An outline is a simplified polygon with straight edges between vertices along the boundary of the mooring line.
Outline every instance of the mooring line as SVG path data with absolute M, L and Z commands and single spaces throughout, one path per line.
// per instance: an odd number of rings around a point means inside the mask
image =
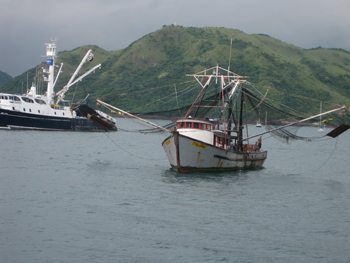
M 136 154 L 128 150 L 124 147 L 123 147 L 119 144 L 114 141 L 110 136 L 109 133 L 105 133 L 106 137 L 117 147 L 118 147 L 124 151 L 125 152 L 135 157 L 140 159 L 153 161 L 166 160 L 165 156 L 164 158 L 153 159 L 155 158 L 147 158 Z

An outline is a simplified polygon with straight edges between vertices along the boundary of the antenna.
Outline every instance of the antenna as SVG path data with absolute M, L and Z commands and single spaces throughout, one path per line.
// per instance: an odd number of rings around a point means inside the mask
M 231 37 L 230 48 L 229 62 L 228 69 L 228 73 L 230 70 L 231 57 L 232 51 L 232 43 L 233 41 Z
M 28 91 L 28 72 L 27 70 L 26 77 L 26 88 Z

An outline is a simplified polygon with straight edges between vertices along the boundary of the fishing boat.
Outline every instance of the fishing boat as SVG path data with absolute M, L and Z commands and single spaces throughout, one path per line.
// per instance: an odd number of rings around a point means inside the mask
M 262 167 L 267 156 L 267 151 L 261 149 L 262 141 L 261 136 L 253 143 L 249 143 L 248 139 L 244 137 L 244 122 L 243 117 L 244 97 L 244 90 L 241 85 L 247 81 L 244 77 L 226 69 L 216 66 L 192 75 L 200 85 L 200 91 L 197 97 L 183 118 L 177 119 L 175 129 L 170 136 L 165 139 L 162 144 L 171 166 L 175 170 L 179 172 L 204 171 L 236 170 L 241 169 L 256 169 Z M 207 111 L 209 108 L 219 114 L 213 118 L 200 114 Z M 209 99 L 205 99 L 208 93 L 214 95 Z M 209 90 L 214 88 L 214 92 Z
M 65 95 L 69 88 L 97 69 L 101 67 L 101 64 L 96 65 L 86 72 L 78 77 L 79 72 L 85 63 L 93 60 L 93 56 L 92 49 L 88 50 L 67 84 L 59 91 L 55 94 L 54 89 L 59 76 L 62 71 L 63 64 L 62 62 L 56 75 L 55 73 L 56 47 L 56 42 L 51 42 L 46 44 L 46 60 L 42 70 L 44 80 L 47 84 L 47 89 L 45 94 L 38 94 L 35 84 L 24 94 L 18 94 L 0 93 L 0 128 L 7 129 L 56 130 L 87 131 L 112 131 L 117 130 L 115 119 L 103 112 L 92 108 L 86 104 L 71 104 L 70 106 L 68 101 L 64 100 Z
M 175 127 L 170 136 L 164 139 L 162 144 L 171 166 L 175 171 L 183 173 L 197 171 L 220 171 L 254 169 L 262 168 L 267 156 L 267 151 L 262 149 L 262 136 L 269 133 L 278 133 L 284 136 L 288 135 L 291 139 L 309 140 L 309 138 L 295 135 L 287 131 L 288 127 L 294 126 L 318 117 L 346 109 L 344 106 L 292 122 L 254 135 L 248 135 L 248 121 L 244 118 L 248 104 L 258 114 L 257 107 L 252 100 L 256 100 L 258 105 L 269 105 L 255 95 L 246 87 L 250 84 L 246 78 L 226 69 L 216 66 L 192 75 L 200 86 L 198 95 L 183 118 L 177 119 Z M 343 124 L 323 136 L 336 137 L 348 129 L 349 125 Z M 216 113 L 215 118 L 208 116 Z
M 322 116 L 346 109 L 345 105 L 340 107 L 305 118 L 294 115 L 291 116 L 298 119 L 276 127 L 267 124 L 267 111 L 265 119 L 265 131 L 250 135 L 248 130 L 247 105 L 257 113 L 258 105 L 274 109 L 274 106 L 265 101 L 265 96 L 257 97 L 249 87 L 252 86 L 245 77 L 219 66 L 215 66 L 195 74 L 191 75 L 199 85 L 199 91 L 193 102 L 188 107 L 185 115 L 174 122 L 164 126 L 160 126 L 150 121 L 111 105 L 98 99 L 98 103 L 111 110 L 133 118 L 154 128 L 146 130 L 140 130 L 140 132 L 166 132 L 170 134 L 161 142 L 166 155 L 173 170 L 182 173 L 201 171 L 214 171 L 214 172 L 262 168 L 267 156 L 267 151 L 262 149 L 262 135 L 271 134 L 288 140 L 301 140 L 310 141 L 311 137 L 305 137 L 295 134 L 287 129 L 293 126 L 298 127 L 303 123 Z M 350 128 L 348 124 L 343 124 L 318 138 L 323 140 L 325 136 L 335 138 Z M 278 109 L 279 114 L 284 112 Z

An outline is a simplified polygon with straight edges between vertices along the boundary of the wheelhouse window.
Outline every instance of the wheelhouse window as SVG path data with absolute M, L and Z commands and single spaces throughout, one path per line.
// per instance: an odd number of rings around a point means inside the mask
M 229 140 L 227 138 L 216 135 L 214 137 L 214 145 L 221 148 L 227 148 L 229 143 Z
M 35 102 L 31 99 L 26 97 L 21 97 L 23 101 L 27 102 L 28 103 L 33 103 Z
M 37 99 L 36 97 L 35 102 L 42 105 L 46 104 L 44 100 L 40 99 Z
M 198 122 L 192 121 L 178 121 L 176 125 L 177 128 L 190 128 L 204 130 L 210 130 L 212 129 L 212 125 L 207 123 Z
M 20 98 L 16 96 L 9 96 L 9 100 L 12 101 L 20 101 Z

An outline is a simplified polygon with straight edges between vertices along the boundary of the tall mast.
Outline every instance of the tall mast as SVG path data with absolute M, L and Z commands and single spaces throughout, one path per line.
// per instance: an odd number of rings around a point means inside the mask
M 322 125 L 322 116 L 321 114 L 319 118 L 319 126 L 321 129 Z M 320 101 L 320 114 L 322 113 L 322 101 Z
M 241 151 L 243 150 L 243 113 L 244 99 L 243 97 L 244 95 L 242 90 L 240 90 L 241 95 L 240 104 L 239 121 L 238 129 L 237 134 L 238 140 L 237 145 L 238 143 L 238 150 Z
M 54 88 L 54 72 L 56 53 L 56 44 L 53 42 L 49 42 L 51 43 L 46 43 L 46 61 L 48 68 L 48 70 L 44 70 L 44 73 L 49 74 L 43 79 L 48 82 L 47 83 L 47 95 L 46 93 L 47 98 L 47 102 L 48 104 L 52 104 L 53 103 L 54 93 L 53 86 Z
M 232 106 L 233 108 L 232 100 L 230 100 L 228 104 L 228 111 L 227 124 L 228 122 L 227 127 L 227 133 L 229 139 L 231 135 L 232 123 Z

